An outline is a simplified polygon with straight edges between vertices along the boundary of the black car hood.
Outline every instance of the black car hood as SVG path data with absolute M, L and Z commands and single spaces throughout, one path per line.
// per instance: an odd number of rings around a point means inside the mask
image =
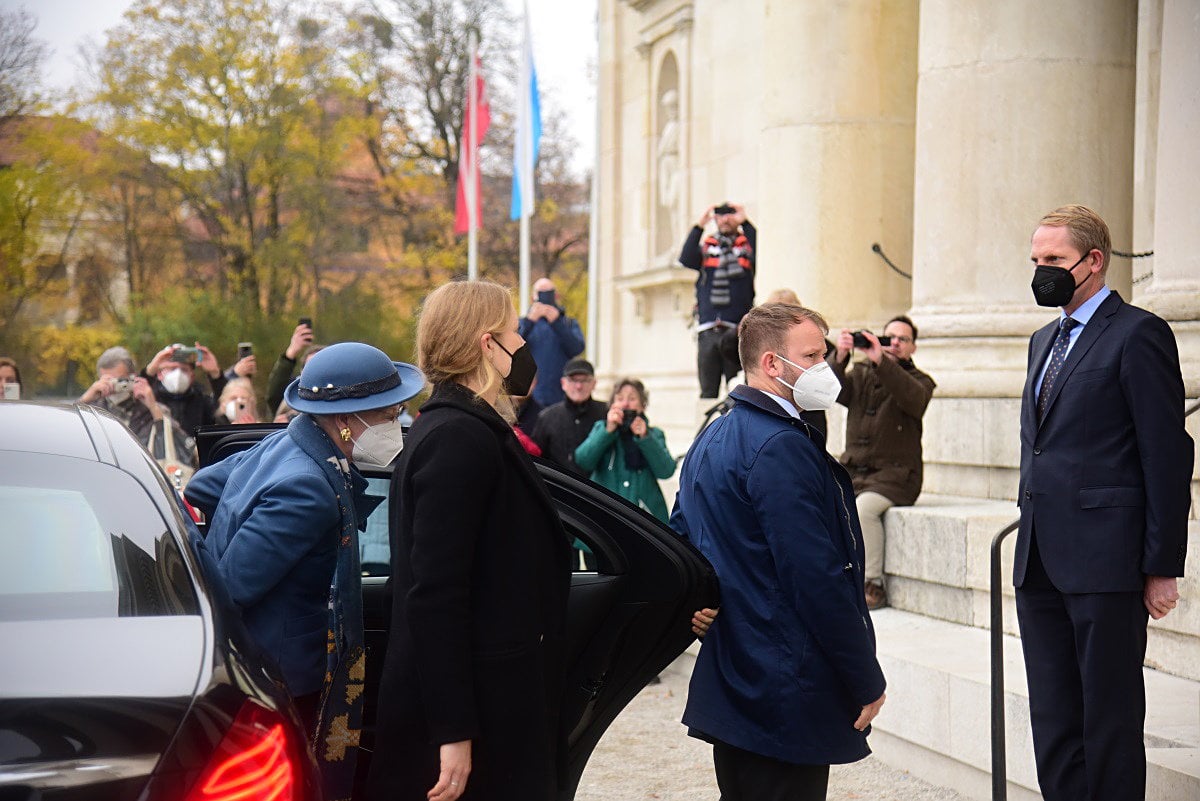
M 114 799 L 137 798 L 190 707 L 205 666 L 203 621 L 197 616 L 0 622 L 0 642 L 12 644 L 0 669 L 0 793 L 21 789 L 53 792 L 56 799 L 104 797 Z

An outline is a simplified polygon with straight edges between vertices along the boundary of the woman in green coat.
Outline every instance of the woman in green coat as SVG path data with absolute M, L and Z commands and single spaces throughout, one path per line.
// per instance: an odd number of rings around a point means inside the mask
M 596 422 L 588 437 L 575 450 L 576 465 L 589 472 L 592 480 L 649 512 L 664 522 L 668 521 L 669 513 L 657 480 L 673 476 L 676 464 L 666 445 L 665 437 L 661 429 L 649 426 L 645 416 L 648 394 L 642 381 L 632 378 L 624 378 L 617 382 L 611 400 L 611 405 L 605 420 Z

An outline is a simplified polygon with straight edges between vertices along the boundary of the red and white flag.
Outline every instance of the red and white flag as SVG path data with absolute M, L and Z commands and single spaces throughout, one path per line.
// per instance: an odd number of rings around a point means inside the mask
M 479 147 L 490 125 L 490 109 L 478 53 L 472 37 L 471 60 L 462 134 L 460 141 L 460 153 L 455 214 L 455 232 L 460 234 L 481 229 L 481 179 L 479 167 Z

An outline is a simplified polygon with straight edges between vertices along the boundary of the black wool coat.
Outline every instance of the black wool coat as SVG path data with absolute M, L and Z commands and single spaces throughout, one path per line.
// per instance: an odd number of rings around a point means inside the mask
M 472 739 L 472 767 L 462 799 L 553 799 L 566 757 L 558 717 L 565 673 L 564 658 L 567 595 L 570 582 L 570 544 L 537 470 L 501 416 L 460 385 L 438 385 L 410 430 L 392 481 L 392 619 L 378 705 L 376 746 L 368 782 L 369 798 L 423 801 L 438 779 L 440 744 Z

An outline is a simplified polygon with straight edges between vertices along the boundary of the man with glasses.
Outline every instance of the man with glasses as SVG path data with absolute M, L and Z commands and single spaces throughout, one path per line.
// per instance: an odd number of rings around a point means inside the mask
M 914 504 L 920 492 L 923 478 L 922 419 L 936 385 L 932 378 L 916 367 L 911 359 L 916 349 L 917 328 L 909 317 L 900 314 L 888 321 L 881 338 L 868 331 L 841 330 L 831 364 L 843 385 L 837 401 L 848 409 L 845 446 L 841 459 L 853 481 L 865 549 L 865 599 L 871 611 L 888 605 L 883 581 L 884 545 L 883 515 L 890 507 Z M 857 350 L 867 357 L 848 370 L 852 351 Z
M 575 449 L 587 438 L 595 423 L 607 417 L 608 405 L 591 397 L 596 384 L 593 366 L 584 358 L 575 358 L 565 364 L 561 380 L 561 390 L 565 396 L 563 400 L 542 410 L 538 417 L 532 433 L 532 439 L 542 450 L 543 455 L 585 478 L 590 474 L 576 465 L 574 458 Z

